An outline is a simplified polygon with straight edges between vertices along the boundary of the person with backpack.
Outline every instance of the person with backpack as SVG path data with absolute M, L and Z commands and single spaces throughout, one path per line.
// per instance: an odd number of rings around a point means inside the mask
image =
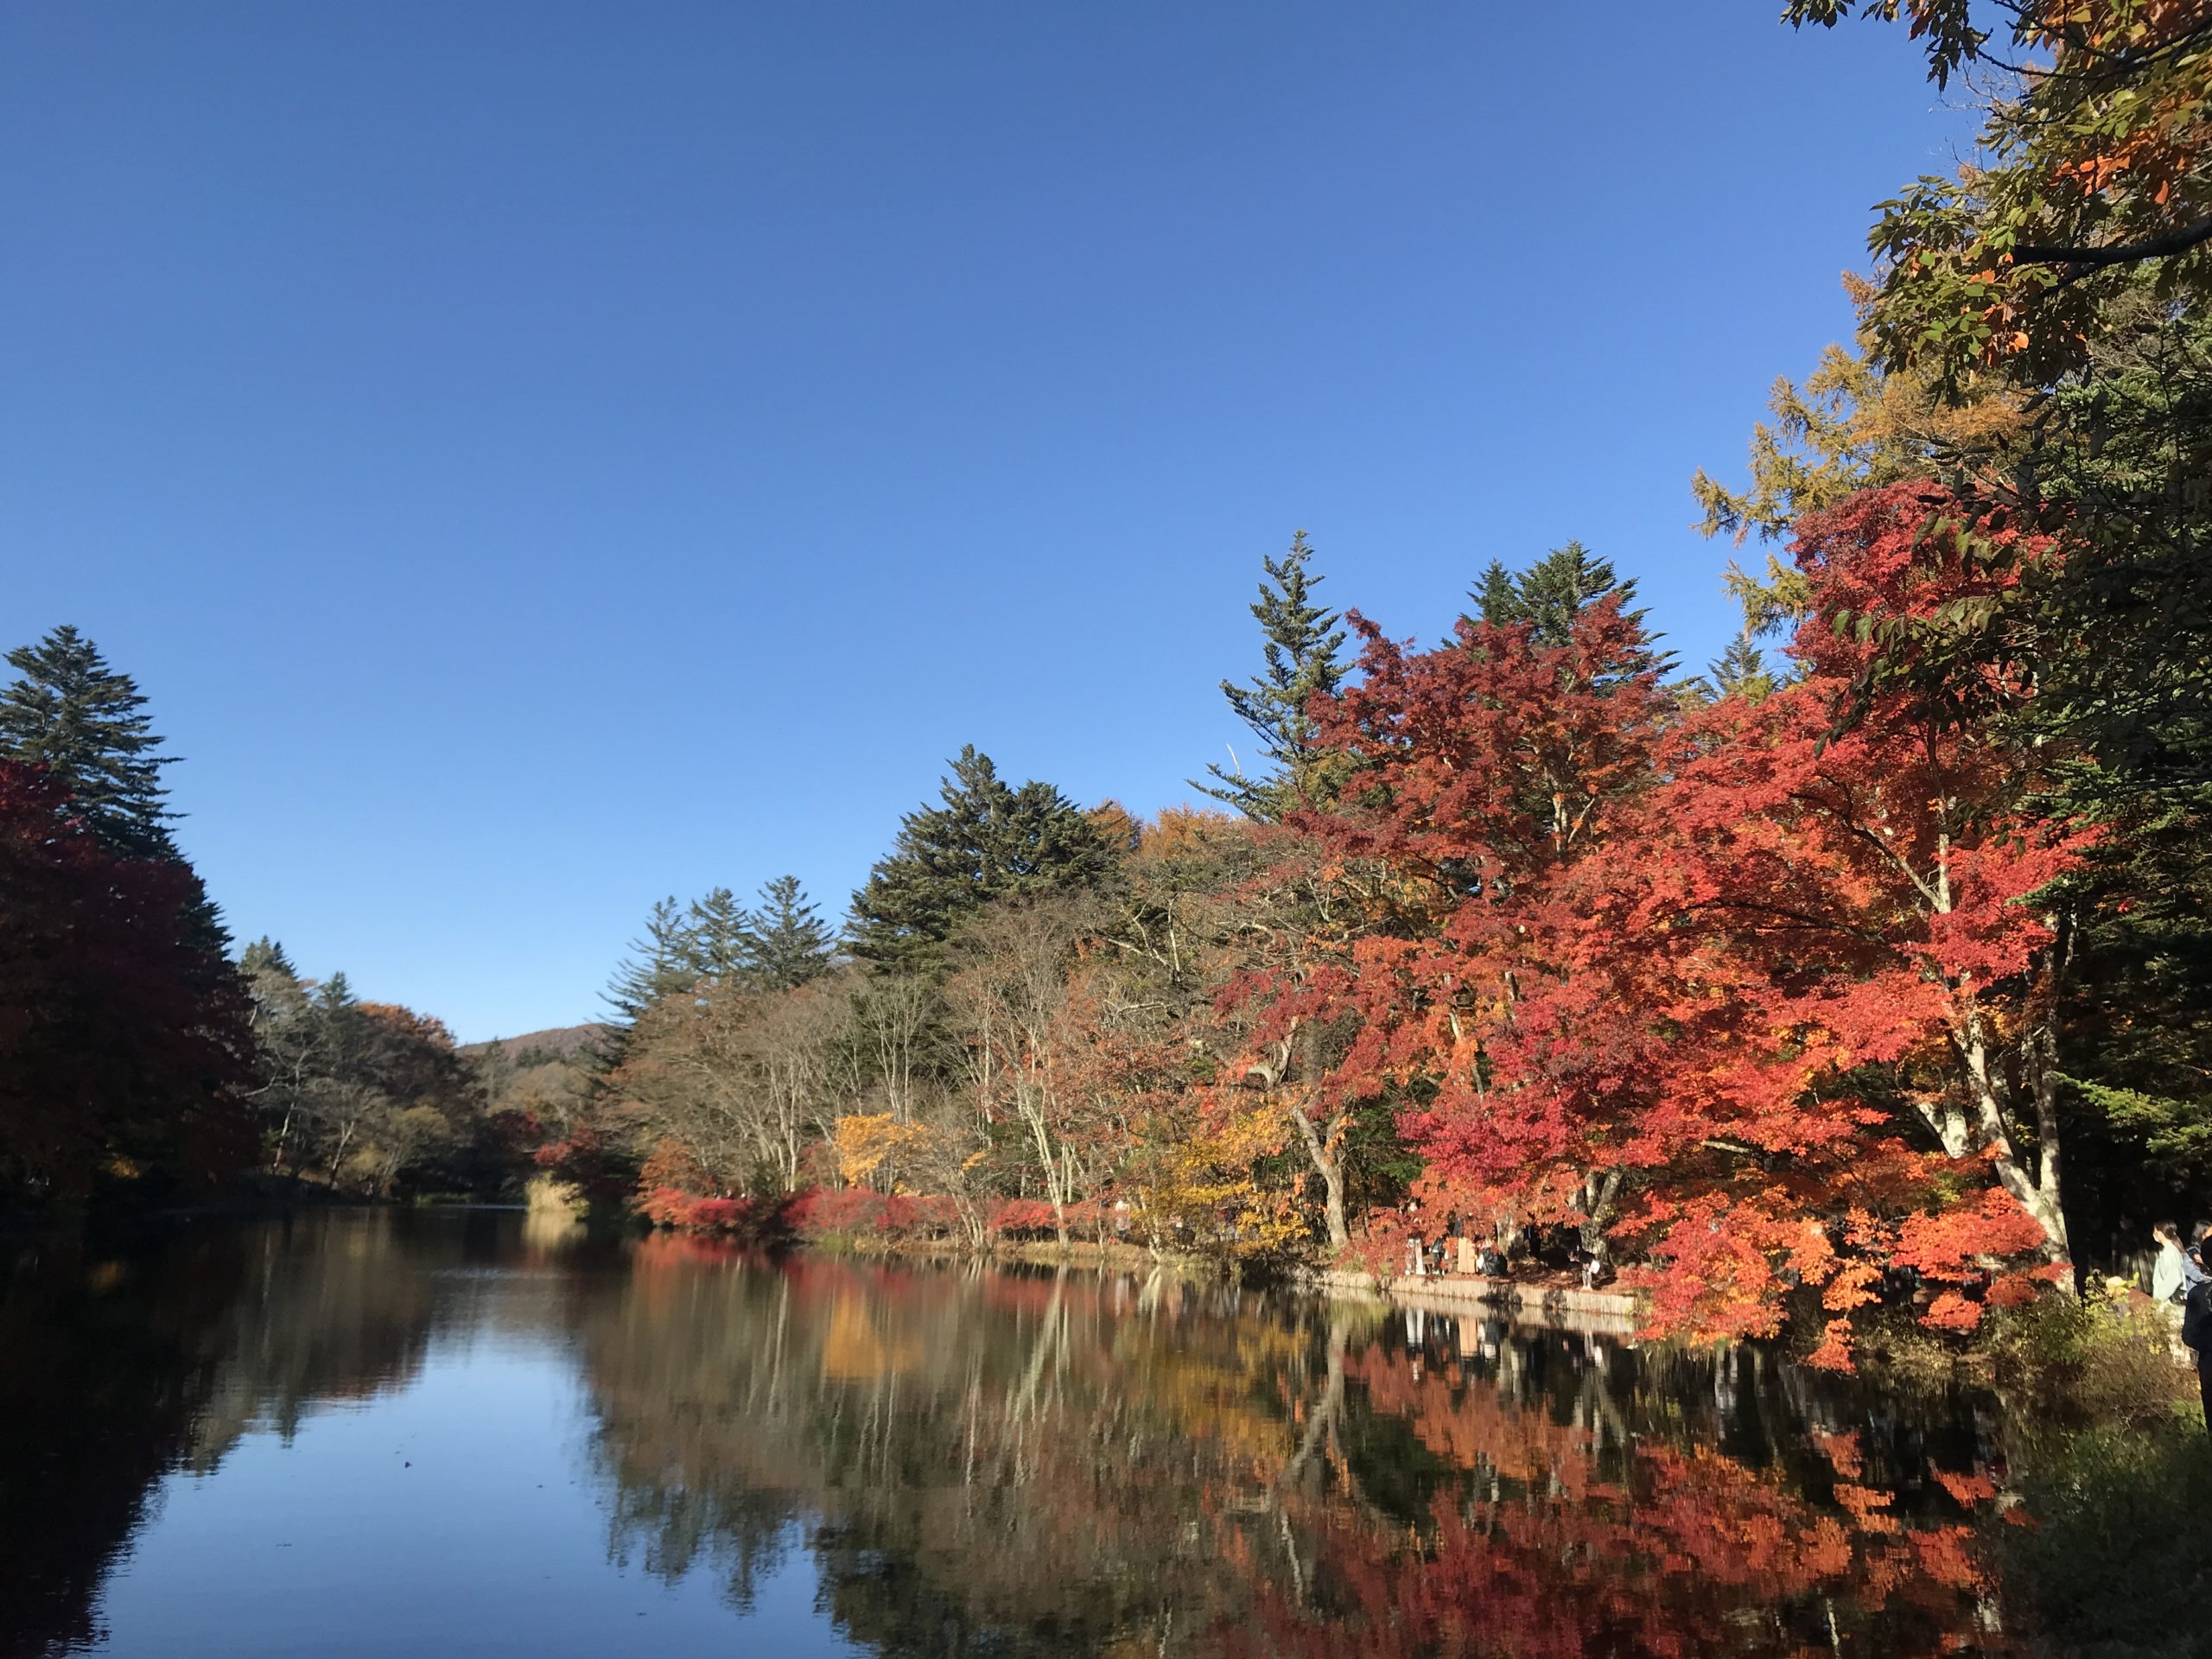
M 2181 1332 L 2183 1343 L 2194 1352 L 2200 1382 L 2200 1396 L 2209 1429 L 2212 1429 L 2212 1276 L 2199 1281 L 2189 1289 L 2184 1305 Z

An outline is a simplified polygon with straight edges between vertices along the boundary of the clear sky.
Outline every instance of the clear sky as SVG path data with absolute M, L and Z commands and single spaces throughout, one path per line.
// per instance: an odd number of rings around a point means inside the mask
M 1686 485 L 1695 465 L 1736 473 L 1769 384 L 1849 328 L 1838 275 L 1861 264 L 1871 204 L 1947 160 L 1955 132 L 1899 28 L 1792 35 L 1778 3 L 1549 6 L 1268 3 L 470 3 L 79 5 L 29 0 L 0 16 L 0 644 L 73 621 L 142 684 L 173 747 L 181 837 L 239 936 L 276 935 L 305 969 L 443 1016 L 466 1040 L 594 1017 L 607 973 L 653 899 L 796 872 L 834 912 L 964 741 L 1076 797 L 1155 810 L 1240 735 L 1216 688 L 1257 659 L 1249 603 L 1261 559 L 1308 529 L 1330 599 L 1424 639 L 1445 630 L 1478 569 L 1579 537 L 1631 575 L 1687 664 L 1716 655 L 1734 624 Z

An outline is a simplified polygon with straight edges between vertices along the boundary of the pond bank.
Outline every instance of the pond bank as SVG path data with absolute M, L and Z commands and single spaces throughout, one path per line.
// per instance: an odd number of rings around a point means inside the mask
M 1478 1313 L 1506 1319 L 1514 1325 L 1624 1338 L 1632 1336 L 1642 1322 L 1638 1300 L 1628 1293 L 1528 1283 L 1472 1274 L 1435 1274 L 1417 1278 L 1344 1269 L 1306 1269 L 1289 1274 L 1284 1282 L 1332 1300 L 1363 1300 L 1449 1314 Z M 1160 1254 L 1123 1242 L 1002 1241 L 980 1255 L 952 1240 L 884 1241 L 862 1237 L 809 1243 L 801 1248 L 887 1259 L 976 1260 L 999 1264 L 1013 1263 L 1144 1273 L 1163 1271 L 1188 1279 L 1219 1278 L 1219 1265 L 1190 1255 Z
M 1473 1274 L 1400 1275 L 1385 1278 L 1363 1271 L 1319 1270 L 1303 1276 L 1302 1281 L 1327 1297 L 1382 1301 L 1433 1313 L 1460 1314 L 1474 1311 L 1505 1318 L 1516 1324 L 1625 1338 L 1633 1335 L 1641 1322 L 1637 1300 L 1628 1293 L 1529 1284 Z

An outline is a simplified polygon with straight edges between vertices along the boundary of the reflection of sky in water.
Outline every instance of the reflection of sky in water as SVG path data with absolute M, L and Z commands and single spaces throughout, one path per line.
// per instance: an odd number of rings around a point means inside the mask
M 608 1518 L 588 1455 L 591 1415 L 567 1342 L 488 1331 L 432 1344 L 417 1376 L 395 1391 L 310 1416 L 289 1446 L 265 1429 L 248 1433 L 208 1476 L 168 1476 L 144 1528 L 106 1586 L 95 1620 L 110 1638 L 95 1651 L 158 1659 L 232 1659 L 238 1655 L 608 1655 L 662 1653 L 846 1654 L 855 1652 L 814 1609 L 814 1574 L 802 1549 L 759 1580 L 753 1606 L 736 1613 L 708 1563 L 671 1585 L 607 1557 Z

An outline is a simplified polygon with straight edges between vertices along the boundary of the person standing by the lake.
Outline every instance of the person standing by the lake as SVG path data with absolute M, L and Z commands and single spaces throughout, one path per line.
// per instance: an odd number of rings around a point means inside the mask
M 2200 1397 L 2209 1430 L 2212 1430 L 2212 1276 L 2206 1276 L 2191 1286 L 2187 1294 L 2181 1331 L 2182 1341 L 2194 1352 L 2200 1382 Z
M 2178 1224 L 2172 1221 L 2161 1221 L 2153 1227 L 2153 1236 L 2158 1252 L 2152 1271 L 2151 1295 L 2161 1306 L 2182 1303 L 2191 1280 L 2190 1263 L 2183 1246 Z M 2203 1277 L 2200 1268 L 2196 1277 Z
M 1439 1263 L 1439 1273 L 1467 1273 L 1471 1265 L 1465 1222 L 1456 1209 L 1448 1210 L 1446 1218 Z

